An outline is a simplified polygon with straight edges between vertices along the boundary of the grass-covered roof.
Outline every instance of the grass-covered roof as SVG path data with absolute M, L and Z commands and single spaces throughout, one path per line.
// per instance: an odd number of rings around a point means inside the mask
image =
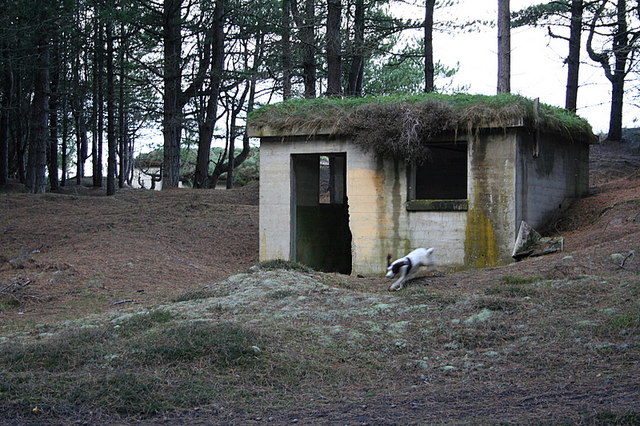
M 595 138 L 589 123 L 575 114 L 563 109 L 542 104 L 537 109 L 533 100 L 518 95 L 504 94 L 494 96 L 461 94 L 446 95 L 432 94 L 400 95 L 380 97 L 296 99 L 260 108 L 249 117 L 249 126 L 253 135 L 270 134 L 301 134 L 308 135 L 327 134 L 348 136 L 365 149 L 371 149 L 378 154 L 399 157 L 419 157 L 425 154 L 425 142 L 444 132 L 453 131 L 458 133 L 475 131 L 485 128 L 504 128 L 522 124 L 532 128 L 538 127 L 540 131 L 558 134 L 570 140 L 586 143 L 593 142 Z

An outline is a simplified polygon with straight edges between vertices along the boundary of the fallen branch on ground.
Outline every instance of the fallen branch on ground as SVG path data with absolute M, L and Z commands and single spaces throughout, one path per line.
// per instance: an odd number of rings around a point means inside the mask
M 627 204 L 630 203 L 640 203 L 640 199 L 629 199 L 631 200 L 626 200 L 617 202 L 606 207 L 602 210 L 601 211 L 598 215 L 599 219 L 601 217 L 607 212 L 621 205 Z
M 627 261 L 627 260 L 631 258 L 631 259 L 635 257 L 635 251 L 633 250 L 631 250 L 627 255 L 621 262 L 619 266 L 620 268 L 624 268 Z
M 137 301 L 133 299 L 123 299 L 125 300 L 121 300 L 113 302 L 112 303 L 111 305 L 113 306 L 126 303 L 137 303 Z
M 9 293 L 9 289 L 13 293 L 16 289 L 19 290 L 25 287 L 30 284 L 33 280 L 27 280 L 23 283 L 18 282 L 20 281 L 15 281 L 4 287 L 4 288 L 0 289 L 0 293 L 4 293 L 7 294 Z

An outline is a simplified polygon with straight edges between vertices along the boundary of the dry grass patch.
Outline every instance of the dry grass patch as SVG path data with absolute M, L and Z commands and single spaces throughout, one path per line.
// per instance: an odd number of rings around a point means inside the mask
M 326 133 L 349 136 L 365 150 L 370 150 L 379 155 L 407 159 L 420 160 L 428 157 L 429 151 L 425 142 L 445 132 L 468 133 L 484 128 L 504 128 L 521 121 L 527 126 L 537 121 L 542 130 L 559 134 L 572 140 L 579 140 L 586 143 L 596 140 L 587 122 L 571 112 L 543 104 L 537 112 L 533 100 L 510 94 L 502 94 L 495 96 L 459 94 L 445 95 L 432 93 L 428 94 L 339 99 L 335 98 L 296 99 L 274 105 L 268 105 L 254 112 L 249 119 L 250 126 L 256 128 L 267 127 L 285 132 L 291 131 L 311 135 Z

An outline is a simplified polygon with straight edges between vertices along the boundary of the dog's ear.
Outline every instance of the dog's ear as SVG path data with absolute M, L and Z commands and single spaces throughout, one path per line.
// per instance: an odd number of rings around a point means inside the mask
M 399 272 L 400 268 L 404 267 L 405 266 L 409 266 L 409 261 L 405 259 L 401 259 L 403 260 L 399 260 L 393 263 L 392 268 L 393 273 L 396 274 Z
M 387 257 L 387 266 L 388 268 L 391 264 L 392 255 L 390 254 L 388 254 Z

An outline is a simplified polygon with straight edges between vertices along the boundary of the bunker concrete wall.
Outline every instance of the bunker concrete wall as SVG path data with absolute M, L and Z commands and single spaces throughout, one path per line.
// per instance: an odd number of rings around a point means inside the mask
M 552 213 L 567 206 L 572 200 L 588 193 L 588 145 L 581 142 L 574 143 L 543 135 L 537 139 L 523 127 L 482 131 L 457 138 L 468 141 L 468 195 L 466 211 L 407 211 L 408 183 L 408 167 L 404 161 L 378 158 L 370 152 L 364 152 L 347 139 L 300 136 L 263 136 L 261 146 L 260 213 L 260 260 L 280 258 L 292 260 L 292 232 L 295 228 L 295 208 L 292 204 L 292 154 L 346 153 L 346 184 L 353 274 L 380 275 L 384 272 L 387 253 L 396 258 L 417 247 L 435 247 L 439 264 L 451 267 L 488 267 L 511 262 L 511 253 L 520 221 L 525 220 L 535 227 L 540 227 Z
M 352 274 L 379 275 L 384 272 L 387 253 L 397 259 L 416 247 L 436 247 L 439 264 L 451 267 L 474 266 L 491 266 L 510 261 L 510 251 L 515 235 L 514 167 L 515 151 L 514 135 L 493 135 L 478 136 L 469 146 L 469 211 L 407 211 L 407 169 L 406 162 L 390 159 L 382 159 L 363 151 L 346 140 L 309 139 L 304 137 L 276 138 L 263 138 L 261 148 L 260 213 L 260 260 L 279 258 L 291 260 L 292 221 L 295 215 L 291 205 L 291 154 L 346 153 L 349 226 L 352 234 Z
M 350 223 L 353 241 L 353 264 L 354 272 L 371 275 L 380 275 L 386 269 L 386 254 L 391 254 L 393 258 L 402 257 L 416 247 L 436 247 L 438 260 L 441 265 L 462 266 L 464 259 L 463 243 L 466 220 L 466 212 L 422 212 L 408 211 L 406 207 L 408 190 L 407 183 L 408 170 L 405 161 L 376 159 L 372 154 L 348 156 L 348 188 Z
M 548 135 L 541 135 L 536 139 L 534 135 L 523 134 L 518 143 L 518 177 L 519 181 L 517 195 L 518 204 L 517 223 L 523 220 L 535 228 L 544 227 L 552 215 L 566 209 L 574 199 L 588 195 L 589 183 L 589 146 L 581 142 L 571 142 Z
M 260 261 L 275 259 L 291 260 L 291 211 L 292 207 L 291 202 L 292 195 L 291 178 L 291 159 L 283 145 L 278 143 L 261 143 L 260 168 L 259 223 L 259 257 Z
M 469 136 L 469 147 L 468 201 L 467 222 L 464 233 L 464 265 L 474 267 L 489 267 L 512 262 L 511 252 L 516 233 L 515 213 L 516 209 L 515 195 L 516 175 L 515 167 L 517 130 L 513 129 L 482 131 Z
M 499 265 L 511 262 L 511 252 L 517 229 L 515 219 L 516 206 L 515 197 L 516 174 L 515 169 L 517 131 L 501 131 L 468 136 L 468 211 L 408 211 L 406 207 L 408 190 L 407 185 L 407 167 L 404 161 L 381 160 L 369 155 L 361 157 L 349 172 L 348 179 L 353 182 L 353 188 L 349 193 L 351 227 L 354 238 L 354 257 L 365 270 L 375 271 L 376 263 L 389 252 L 396 259 L 416 247 L 435 247 L 439 265 L 453 267 L 482 267 Z
M 385 271 L 387 253 L 399 258 L 415 247 L 437 247 L 439 262 L 446 265 L 462 265 L 464 261 L 464 232 L 466 220 L 466 212 L 410 212 L 406 211 L 407 191 L 407 168 L 404 162 L 378 159 L 374 156 L 359 149 L 347 141 L 335 140 L 327 141 L 302 138 L 292 138 L 285 141 L 278 139 L 262 139 L 260 162 L 260 261 L 279 258 L 291 260 L 292 222 L 295 216 L 291 204 L 292 189 L 291 184 L 291 155 L 296 154 L 333 153 L 346 153 L 347 165 L 347 189 L 349 224 L 352 235 L 352 274 L 379 275 Z

